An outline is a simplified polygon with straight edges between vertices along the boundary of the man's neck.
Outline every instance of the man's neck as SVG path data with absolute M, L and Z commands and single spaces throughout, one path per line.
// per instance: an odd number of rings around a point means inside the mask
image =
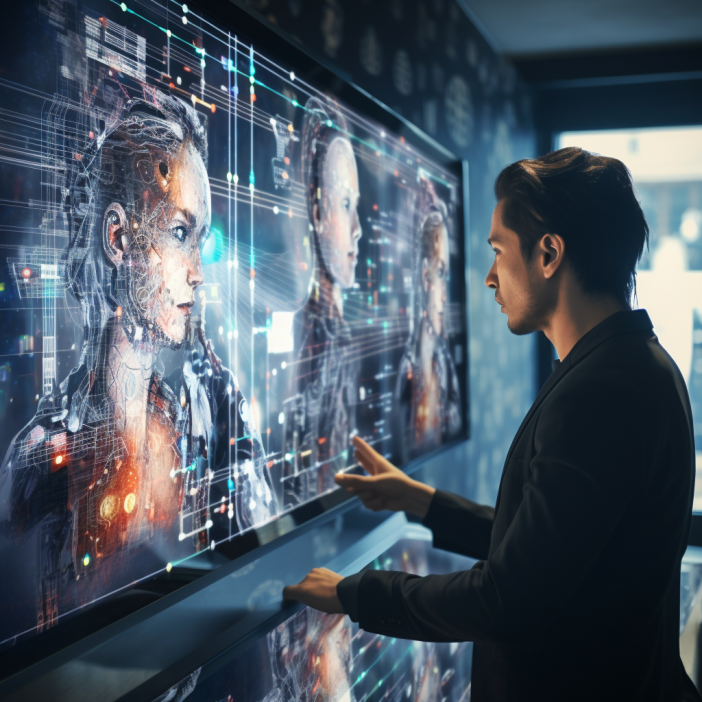
M 595 296 L 589 296 L 571 288 L 566 288 L 559 300 L 554 311 L 543 330 L 545 334 L 556 349 L 559 359 L 563 360 L 582 337 L 600 323 L 613 314 L 631 309 L 615 298 L 607 295 Z

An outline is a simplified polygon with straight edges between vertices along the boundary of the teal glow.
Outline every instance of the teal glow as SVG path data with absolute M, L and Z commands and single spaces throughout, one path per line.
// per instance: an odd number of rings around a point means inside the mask
M 219 230 L 212 228 L 208 237 L 203 246 L 201 256 L 203 265 L 209 265 L 217 262 L 221 259 L 224 252 L 224 239 L 222 234 Z

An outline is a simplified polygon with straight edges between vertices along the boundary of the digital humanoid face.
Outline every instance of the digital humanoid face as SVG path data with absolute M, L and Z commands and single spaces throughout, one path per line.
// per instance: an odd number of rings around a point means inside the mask
M 425 309 L 426 314 L 436 334 L 439 335 L 443 333 L 443 321 L 444 307 L 447 300 L 447 278 L 449 270 L 449 246 L 447 229 L 445 225 L 441 224 L 434 235 L 435 239 L 434 253 L 430 259 L 424 259 L 422 281 L 425 293 L 426 304 Z
M 360 197 L 357 166 L 351 145 L 347 138 L 340 136 L 332 140 L 327 151 L 323 173 L 323 190 L 318 218 L 315 224 L 320 247 L 326 268 L 333 279 L 341 288 L 351 288 L 355 281 L 355 270 L 358 254 L 358 242 L 362 233 L 357 210 Z
M 137 200 L 131 226 L 131 243 L 124 258 L 132 270 L 129 277 L 130 299 L 137 308 L 137 316 L 153 329 L 156 338 L 164 339 L 166 345 L 176 348 L 182 344 L 186 337 L 191 309 L 195 301 L 195 288 L 203 282 L 201 247 L 209 232 L 210 218 L 210 196 L 208 176 L 202 158 L 191 143 L 185 142 L 172 155 L 153 150 L 137 156 L 135 181 L 141 186 L 140 196 Z

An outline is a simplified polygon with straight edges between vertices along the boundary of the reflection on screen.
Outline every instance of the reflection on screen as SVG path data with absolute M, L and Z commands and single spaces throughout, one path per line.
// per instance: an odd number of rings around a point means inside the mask
M 472 642 L 435 644 L 385 637 L 365 632 L 343 615 L 328 615 L 304 608 L 218 670 L 208 675 L 198 668 L 158 698 L 155 702 L 179 701 L 206 702 L 234 699 L 244 702 L 377 702 L 381 700 L 413 702 L 465 702 L 470 700 L 472 655 Z M 372 564 L 374 569 L 397 570 L 420 574 L 457 571 L 468 568 L 472 562 L 466 558 L 434 550 L 427 542 L 402 540 Z
M 37 5 L 36 16 L 47 40 L 33 47 L 32 61 L 0 83 L 4 104 L 15 106 L 0 132 L 4 144 L 22 144 L 18 157 L 4 160 L 0 211 L 5 261 L 0 299 L 2 316 L 0 516 L 0 645 L 49 627 L 72 612 L 230 540 L 332 490 L 336 471 L 356 469 L 349 442 L 358 433 L 398 465 L 437 447 L 464 432 L 466 351 L 464 291 L 458 179 L 443 167 L 309 83 L 190 7 L 152 0 L 138 3 L 56 1 Z M 18 16 L 18 32 L 31 30 Z

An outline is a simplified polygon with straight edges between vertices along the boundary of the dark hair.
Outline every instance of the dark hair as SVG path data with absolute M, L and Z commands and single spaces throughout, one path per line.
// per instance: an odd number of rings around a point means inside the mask
M 518 235 L 523 256 L 528 262 L 537 242 L 547 233 L 560 234 L 566 243 L 566 257 L 586 292 L 610 294 L 628 305 L 635 287 L 635 267 L 648 243 L 649 229 L 635 193 L 630 173 L 621 161 L 589 152 L 577 147 L 567 147 L 535 159 L 523 159 L 506 167 L 495 180 L 495 194 L 499 201 L 504 201 L 502 216 L 504 225 Z

